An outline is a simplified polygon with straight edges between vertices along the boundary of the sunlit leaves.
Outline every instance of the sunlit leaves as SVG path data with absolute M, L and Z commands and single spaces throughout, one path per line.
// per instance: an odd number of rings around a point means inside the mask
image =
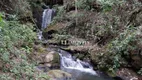
M 2 14 L 0 12 L 0 22 L 2 22 Z
M 3 17 L 2 13 L 0 13 L 0 32 L 3 26 L 4 28 L 5 22 L 2 17 Z

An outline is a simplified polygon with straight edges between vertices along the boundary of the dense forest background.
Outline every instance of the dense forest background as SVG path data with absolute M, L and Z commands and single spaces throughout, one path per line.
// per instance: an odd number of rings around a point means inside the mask
M 64 40 L 70 42 L 74 40 L 79 41 L 84 41 L 89 43 L 82 46 L 84 47 L 80 47 L 81 43 L 75 44 L 77 43 L 68 44 L 68 47 L 63 49 L 74 53 L 73 55 L 77 57 L 82 60 L 88 60 L 93 64 L 94 70 L 102 71 L 106 73 L 112 77 L 118 76 L 125 80 L 130 80 L 135 77 L 137 80 L 141 80 L 142 70 L 142 0 L 0 0 L 0 80 L 46 80 L 50 79 L 49 73 L 45 73 L 36 69 L 36 67 L 39 63 L 44 62 L 42 55 L 50 52 L 45 50 L 50 45 L 45 43 L 41 42 L 37 39 L 37 31 L 41 29 L 42 18 L 42 14 L 47 5 L 48 6 L 56 10 L 55 18 L 54 16 L 51 24 L 45 29 L 43 34 L 46 39 L 48 32 L 53 32 L 52 36 L 53 38 L 49 40 L 49 43 L 63 45 L 67 45 L 60 43 Z M 57 60 L 59 56 L 55 55 L 56 59 L 52 62 L 52 66 L 59 66 L 59 60 Z

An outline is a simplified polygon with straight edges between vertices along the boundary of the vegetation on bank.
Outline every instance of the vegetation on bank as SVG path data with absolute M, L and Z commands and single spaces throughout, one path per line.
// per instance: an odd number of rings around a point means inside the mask
M 34 24 L 28 23 L 21 24 L 18 20 L 14 20 L 16 19 L 15 15 L 11 15 L 10 20 L 9 20 L 5 19 L 8 18 L 9 19 L 9 17 L 6 17 L 4 13 L 0 13 L 0 54 L 0 73 L 3 75 L 0 75 L 0 79 L 3 80 L 18 80 L 16 79 L 21 80 L 21 79 L 28 80 L 33 80 L 43 78 L 47 79 L 48 78 L 46 74 L 42 73 L 36 71 L 36 62 L 32 61 L 32 57 L 31 55 L 33 54 L 34 50 L 33 51 L 34 42 L 36 39 L 36 33 L 32 31 L 34 30 L 33 25 Z
M 140 75 L 142 75 L 142 41 L 141 43 L 142 35 L 142 2 L 139 0 L 76 0 L 76 2 L 72 0 L 62 5 L 52 5 L 56 10 L 57 13 L 50 27 L 57 26 L 58 33 L 54 36 L 58 40 L 67 39 L 71 37 L 81 38 L 92 43 L 93 45 L 97 45 L 100 49 L 89 49 L 88 52 L 89 54 L 87 55 L 95 65 L 94 68 L 100 70 L 110 73 L 115 75 L 118 70 L 122 68 L 128 68 Z M 0 80 L 7 80 L 16 79 L 20 80 L 21 78 L 27 80 L 32 79 L 34 80 L 48 79 L 47 73 L 41 73 L 37 71 L 35 67 L 37 63 L 31 59 L 34 52 L 34 43 L 36 39 L 36 33 L 34 32 L 34 28 L 35 24 L 31 23 L 32 18 L 36 13 L 41 15 L 36 15 L 37 19 L 41 17 L 42 7 L 46 4 L 46 0 L 35 0 L 37 1 L 30 0 L 18 1 L 17 5 L 16 2 L 18 0 L 13 0 L 13 4 L 10 0 L 6 0 L 12 4 L 7 4 L 7 2 L 0 0 L 0 6 L 2 4 L 2 11 L 5 11 L 0 13 L 0 69 L 0 73 L 3 75 L 0 75 Z M 58 30 L 58 27 L 62 27 L 63 25 L 55 25 L 60 23 L 65 25 L 66 26 Z M 35 11 L 34 15 L 31 13 Z M 81 54 L 82 59 L 84 55 Z
M 141 35 L 142 17 L 142 8 L 141 10 L 142 5 L 141 1 L 137 0 L 131 0 L 133 1 L 127 0 L 78 0 L 67 3 L 66 4 L 66 5 L 58 7 L 58 15 L 53 19 L 56 21 L 62 23 L 67 23 L 67 26 L 61 30 L 60 29 L 61 34 L 75 36 L 75 37 L 84 39 L 91 42 L 95 45 L 99 45 L 99 50 L 88 50 L 91 55 L 92 61 L 98 66 L 94 66 L 96 70 L 97 69 L 108 72 L 109 73 L 114 74 L 122 68 L 128 68 L 141 75 L 141 71 L 142 65 L 141 61 L 142 59 L 141 50 L 142 52 L 141 45 Z

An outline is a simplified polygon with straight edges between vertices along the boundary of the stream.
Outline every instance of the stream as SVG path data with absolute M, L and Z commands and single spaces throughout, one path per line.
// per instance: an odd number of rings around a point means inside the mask
M 105 75 L 99 73 L 99 75 L 95 70 L 94 72 L 93 67 L 90 63 L 83 61 L 82 61 L 79 59 L 74 58 L 71 54 L 71 53 L 65 51 L 60 49 L 57 50 L 59 51 L 57 51 L 60 56 L 60 69 L 71 74 L 72 76 L 72 78 L 70 79 L 59 79 L 62 80 L 113 80 L 113 79 Z M 46 28 L 51 22 L 53 17 L 52 15 L 53 15 L 54 10 L 50 9 L 45 9 L 43 13 L 42 20 L 42 30 Z M 40 40 L 42 40 L 43 36 L 42 37 L 42 32 L 41 30 L 38 34 L 39 41 Z
M 69 53 L 63 50 L 60 50 L 59 48 L 60 62 L 61 70 L 65 71 L 71 74 L 72 74 L 73 77 L 72 80 L 114 80 L 110 78 L 109 77 L 104 75 L 105 76 L 103 76 L 99 74 L 97 74 L 97 72 L 93 70 L 93 69 L 92 65 L 87 62 L 82 61 L 78 59 L 74 59 L 72 55 Z

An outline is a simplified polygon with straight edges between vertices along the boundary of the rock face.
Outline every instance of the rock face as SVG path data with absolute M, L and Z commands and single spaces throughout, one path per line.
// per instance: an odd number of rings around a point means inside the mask
M 39 10 L 33 10 L 33 17 L 34 17 L 36 21 L 35 22 L 39 29 L 41 28 L 42 18 L 43 9 L 42 8 Z
M 137 74 L 131 70 L 124 68 L 123 68 L 118 71 L 117 72 L 117 76 L 118 76 L 125 80 L 139 80 Z
M 71 74 L 68 73 L 60 70 L 52 70 L 47 73 L 48 75 L 49 77 L 50 75 L 50 80 L 62 79 L 65 80 L 63 79 L 67 79 L 71 78 Z

